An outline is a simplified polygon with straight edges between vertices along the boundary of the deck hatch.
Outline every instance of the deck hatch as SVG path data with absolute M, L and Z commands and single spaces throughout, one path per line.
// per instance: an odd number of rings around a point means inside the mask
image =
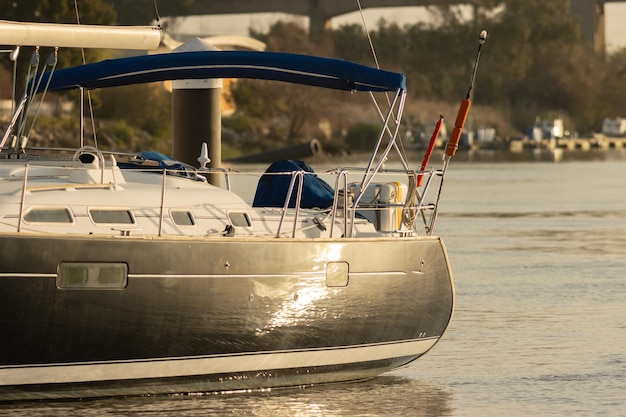
M 121 289 L 126 287 L 128 280 L 128 266 L 124 263 L 101 263 L 79 262 L 63 262 L 58 265 L 56 284 L 58 289 Z

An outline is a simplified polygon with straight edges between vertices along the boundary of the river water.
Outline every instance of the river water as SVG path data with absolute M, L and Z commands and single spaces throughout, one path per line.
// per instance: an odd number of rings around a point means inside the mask
M 366 382 L 258 392 L 165 397 L 147 397 L 48 403 L 25 403 L 0 406 L 0 415 L 23 416 L 190 416 L 227 415 L 269 417 L 304 416 L 626 416 L 626 159 L 586 161 L 475 163 L 452 161 L 446 176 L 437 231 L 446 241 L 457 288 L 457 304 L 451 327 L 434 349 L 409 366 Z

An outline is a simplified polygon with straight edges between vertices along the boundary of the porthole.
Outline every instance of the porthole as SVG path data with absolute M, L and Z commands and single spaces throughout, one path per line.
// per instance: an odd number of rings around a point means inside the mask
M 64 262 L 58 265 L 56 284 L 59 289 L 121 289 L 126 287 L 128 279 L 128 268 L 126 263 L 101 263 L 79 262 Z
M 329 287 L 347 287 L 349 282 L 349 264 L 346 262 L 329 262 L 326 267 L 326 285 Z

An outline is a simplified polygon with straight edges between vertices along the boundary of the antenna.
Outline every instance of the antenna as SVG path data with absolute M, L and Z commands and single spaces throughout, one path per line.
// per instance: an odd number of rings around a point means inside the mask
M 439 204 L 445 176 L 450 159 L 455 155 L 463 128 L 471 105 L 470 98 L 474 83 L 482 46 L 487 38 L 487 30 L 481 30 L 479 37 L 479 43 L 477 55 L 472 74 L 467 94 L 465 99 L 461 101 L 455 124 L 448 143 L 446 147 L 443 162 L 442 172 L 434 211 L 431 217 L 430 232 L 433 232 L 438 213 Z
M 463 128 L 471 105 L 470 98 L 474 83 L 480 56 L 481 48 L 487 37 L 487 30 L 482 30 L 479 36 L 479 43 L 477 55 L 472 74 L 467 94 L 465 99 L 461 101 L 460 107 L 457 116 L 454 127 L 445 151 L 446 158 L 450 158 L 455 155 Z
M 206 142 L 203 142 L 201 148 L 201 153 L 197 160 L 199 162 L 202 169 L 207 169 L 206 165 L 211 162 L 210 158 L 208 156 L 208 147 Z

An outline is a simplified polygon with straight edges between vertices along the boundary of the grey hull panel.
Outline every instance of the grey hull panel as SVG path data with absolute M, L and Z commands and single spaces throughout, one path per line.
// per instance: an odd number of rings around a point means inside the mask
M 16 389 L 37 392 L 75 391 L 77 383 L 96 395 L 108 395 L 100 379 L 103 374 L 131 393 L 144 387 L 185 387 L 201 390 L 240 389 L 367 378 L 411 361 L 429 349 L 445 331 L 453 312 L 454 292 L 443 243 L 436 238 L 361 240 L 222 239 L 218 241 L 117 239 L 15 236 L 2 237 L 4 250 L 0 267 L 0 327 L 13 337 L 0 347 L 0 400 Z M 128 266 L 128 282 L 123 289 L 61 289 L 57 287 L 57 268 L 61 262 L 122 263 Z M 328 264 L 342 264 L 348 271 L 345 286 L 328 279 Z M 266 360 L 267 368 L 255 365 Z

